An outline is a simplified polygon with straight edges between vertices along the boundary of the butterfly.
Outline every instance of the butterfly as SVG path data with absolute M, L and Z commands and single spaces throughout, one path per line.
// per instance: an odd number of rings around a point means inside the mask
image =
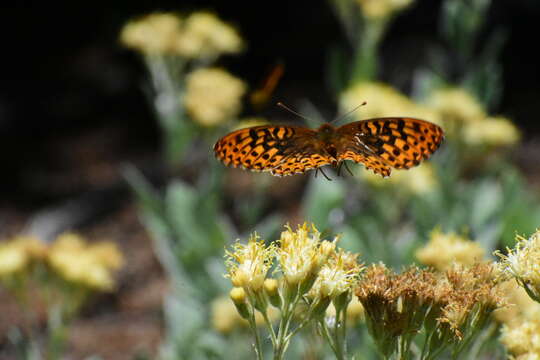
M 233 131 L 217 141 L 214 147 L 215 156 L 226 165 L 257 171 L 267 171 L 276 176 L 283 176 L 301 173 L 314 169 L 319 170 L 322 166 L 329 165 L 340 169 L 345 160 L 361 163 L 368 169 L 384 177 L 389 176 L 392 169 L 407 169 L 419 165 L 421 161 L 430 157 L 439 147 L 444 137 L 442 128 L 425 120 L 403 117 L 384 117 L 352 122 L 338 127 L 325 123 L 316 130 L 301 126 L 277 125 L 263 125 Z

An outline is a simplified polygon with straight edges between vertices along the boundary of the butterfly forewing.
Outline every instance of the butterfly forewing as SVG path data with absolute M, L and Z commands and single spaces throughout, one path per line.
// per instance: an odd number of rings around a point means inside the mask
M 347 124 L 338 128 L 339 147 L 338 160 L 351 160 L 362 163 L 375 172 L 384 176 L 390 175 L 391 168 L 406 169 L 417 165 L 423 160 L 428 158 L 440 145 L 443 139 L 443 131 L 439 126 L 422 120 L 410 118 L 378 118 L 360 121 Z
M 320 152 L 319 145 L 316 138 L 316 132 L 305 127 L 293 126 L 284 126 L 265 125 L 256 127 L 241 129 L 233 132 L 220 139 L 214 146 L 215 156 L 228 165 L 258 171 L 269 171 L 274 175 L 289 175 L 306 171 L 329 163 Z
M 415 166 L 428 157 L 439 147 L 443 139 L 443 131 L 439 126 L 419 119 L 397 118 L 379 118 L 354 122 L 342 126 L 336 129 L 327 124 L 320 127 L 326 132 L 323 134 L 305 127 L 280 125 L 266 125 L 237 130 L 221 138 L 214 146 L 215 156 L 227 165 L 258 171 L 268 171 L 279 176 L 300 173 L 329 164 L 336 165 L 345 160 L 351 160 L 365 165 L 365 167 L 384 177 L 389 176 L 392 168 L 405 169 Z

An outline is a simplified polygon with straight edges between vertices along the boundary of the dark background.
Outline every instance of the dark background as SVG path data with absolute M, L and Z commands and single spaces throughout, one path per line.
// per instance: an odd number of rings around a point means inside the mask
M 39 2 L 17 1 L 2 9 L 2 32 L 4 36 L 2 78 L 0 89 L 0 146 L 3 174 L 0 191 L 2 207 L 14 206 L 30 210 L 117 178 L 116 167 L 123 162 L 155 156 L 159 148 L 159 131 L 141 89 L 145 79 L 145 70 L 137 55 L 119 46 L 118 35 L 123 24 L 132 17 L 154 11 L 185 11 L 205 9 L 214 11 L 224 20 L 234 24 L 246 40 L 248 48 L 245 54 L 220 61 L 236 75 L 247 80 L 253 89 L 260 82 L 271 66 L 281 60 L 285 65 L 285 73 L 276 92 L 276 97 L 292 105 L 306 97 L 330 117 L 335 111 L 335 102 L 325 77 L 330 46 L 347 46 L 339 24 L 326 1 L 235 1 L 184 1 Z M 540 78 L 537 50 L 540 3 L 534 0 L 495 0 L 491 7 L 481 39 L 487 38 L 494 29 L 506 29 L 507 39 L 499 60 L 503 69 L 503 92 L 501 104 L 491 113 L 508 115 L 523 129 L 525 142 L 533 141 L 540 131 L 540 124 L 536 116 L 540 89 L 538 85 Z M 425 62 L 427 48 L 435 46 L 446 47 L 437 34 L 441 1 L 417 0 L 415 4 L 396 19 L 387 33 L 382 49 L 382 78 L 391 82 L 395 79 L 406 79 L 396 85 L 406 89 L 407 72 L 419 63 Z M 271 117 L 275 110 L 268 110 Z

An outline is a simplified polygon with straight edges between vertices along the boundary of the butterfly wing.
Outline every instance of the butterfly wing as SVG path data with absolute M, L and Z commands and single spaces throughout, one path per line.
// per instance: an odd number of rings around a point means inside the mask
M 325 154 L 314 130 L 298 126 L 264 125 L 238 130 L 230 133 L 217 141 L 214 147 L 215 156 L 225 164 L 255 171 L 269 171 L 274 175 L 280 176 L 300 173 L 331 163 Z
M 368 168 L 384 177 L 389 176 L 392 168 L 401 169 L 408 169 L 419 164 L 423 160 L 429 158 L 439 147 L 444 137 L 443 130 L 438 126 L 427 121 L 411 118 L 395 117 L 397 118 L 378 118 L 354 122 L 342 126 L 337 129 L 338 135 L 338 160 L 350 160 L 363 164 Z

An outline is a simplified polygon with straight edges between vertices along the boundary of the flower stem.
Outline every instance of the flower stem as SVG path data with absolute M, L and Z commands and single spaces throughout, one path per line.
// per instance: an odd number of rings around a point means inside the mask
M 256 353 L 257 359 L 258 360 L 264 360 L 263 355 L 260 337 L 259 332 L 258 332 L 255 320 L 255 311 L 253 308 L 250 312 L 249 320 L 249 324 L 254 334 L 255 340 L 254 348 Z

